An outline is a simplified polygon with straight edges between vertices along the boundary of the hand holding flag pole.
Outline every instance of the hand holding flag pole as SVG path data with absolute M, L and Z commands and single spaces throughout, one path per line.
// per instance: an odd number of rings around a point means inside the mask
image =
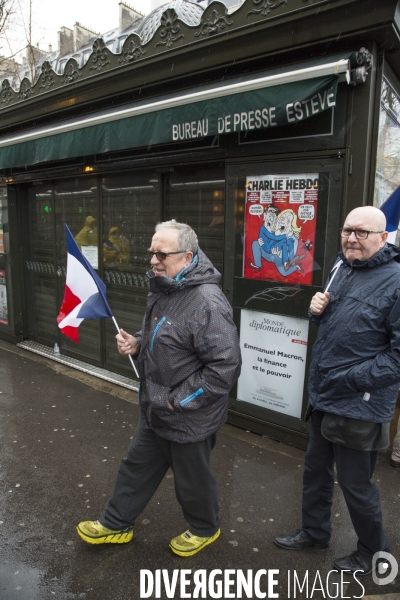
M 78 344 L 78 327 L 84 319 L 112 318 L 119 334 L 120 330 L 106 299 L 106 287 L 86 258 L 82 254 L 67 225 L 65 224 L 67 244 L 67 263 L 66 284 L 63 301 L 57 319 L 58 325 L 63 334 Z M 131 355 L 129 357 L 138 380 L 140 378 Z
M 134 363 L 131 355 L 129 353 L 128 357 L 129 356 L 130 361 L 138 379 L 139 379 L 139 376 L 136 367 Z M 120 333 L 120 329 L 118 325 L 114 316 L 112 316 L 112 318 L 118 332 L 119 333 Z

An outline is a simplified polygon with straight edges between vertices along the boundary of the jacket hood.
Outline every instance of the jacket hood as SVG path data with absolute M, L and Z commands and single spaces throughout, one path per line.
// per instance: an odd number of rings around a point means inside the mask
M 122 234 L 121 230 L 117 227 L 112 227 L 109 232 L 109 239 L 114 243 L 117 241 L 124 241 L 121 234 Z
M 346 265 L 352 268 L 372 268 L 385 263 L 389 262 L 393 260 L 400 262 L 400 247 L 396 246 L 392 244 L 386 243 L 386 245 L 366 261 L 361 261 L 357 259 L 352 262 L 348 261 L 342 252 L 339 253 L 338 256 L 343 262 Z
M 92 228 L 93 228 L 94 224 L 96 223 L 96 219 L 94 217 L 90 216 L 88 216 L 85 221 L 85 227 Z
M 219 284 L 221 277 L 220 273 L 216 269 L 208 258 L 199 247 L 198 252 L 193 258 L 192 263 L 186 267 L 173 279 L 163 276 L 156 276 L 151 269 L 146 273 L 150 280 L 150 291 L 156 293 L 161 291 L 168 294 L 187 287 L 191 287 L 206 284 Z

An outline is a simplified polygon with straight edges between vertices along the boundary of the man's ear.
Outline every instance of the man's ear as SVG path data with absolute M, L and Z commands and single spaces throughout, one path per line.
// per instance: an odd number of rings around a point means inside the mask
M 186 254 L 186 266 L 190 265 L 193 259 L 194 253 L 190 251 L 189 250 Z

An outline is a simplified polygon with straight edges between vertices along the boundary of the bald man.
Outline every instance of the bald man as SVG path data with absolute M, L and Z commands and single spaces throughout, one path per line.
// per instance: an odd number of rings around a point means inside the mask
M 373 557 L 378 552 L 390 552 L 389 542 L 384 533 L 378 487 L 371 481 L 379 449 L 387 448 L 389 425 L 395 407 L 400 377 L 400 248 L 386 243 L 387 237 L 385 216 L 379 209 L 372 207 L 359 207 L 349 213 L 341 230 L 342 250 L 328 280 L 329 291 L 317 292 L 312 298 L 309 310 L 310 320 L 320 328 L 313 348 L 308 385 L 311 414 L 311 431 L 305 462 L 303 485 L 302 529 L 275 537 L 276 545 L 289 550 L 299 550 L 311 545 L 320 549 L 328 547 L 331 534 L 330 518 L 334 484 L 334 462 L 336 465 L 338 482 L 341 488 L 358 538 L 356 551 L 334 561 L 335 569 L 357 573 L 357 577 L 370 574 L 374 566 Z

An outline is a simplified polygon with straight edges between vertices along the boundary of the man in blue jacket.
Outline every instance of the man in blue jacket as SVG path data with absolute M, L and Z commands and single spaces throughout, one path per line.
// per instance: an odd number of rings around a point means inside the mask
M 359 207 L 349 213 L 341 230 L 342 252 L 331 274 L 329 292 L 317 292 L 312 299 L 309 310 L 311 321 L 320 327 L 313 349 L 308 387 L 311 410 L 311 431 L 305 462 L 303 493 L 302 528 L 294 532 L 277 536 L 274 543 L 287 550 L 299 550 L 308 546 L 327 548 L 331 534 L 331 511 L 334 483 L 334 463 L 336 463 L 337 475 L 358 539 L 356 551 L 333 562 L 336 569 L 356 572 L 360 576 L 372 573 L 374 553 L 390 551 L 389 542 L 384 533 L 378 487 L 371 481 L 379 449 L 387 448 L 389 426 L 396 402 L 400 373 L 400 248 L 387 244 L 386 220 L 384 214 L 375 207 Z
M 197 236 L 190 226 L 172 220 L 157 225 L 148 254 L 152 269 L 148 273 L 150 280 L 150 291 L 141 331 L 132 336 L 122 330 L 116 337 L 119 353 L 136 356 L 140 378 L 139 404 L 141 409 L 141 417 L 126 458 L 122 460 L 113 494 L 99 520 L 81 522 L 77 528 L 78 535 L 88 544 L 127 543 L 133 538 L 133 524 L 157 489 L 169 468 L 173 469 L 176 496 L 190 529 L 170 541 L 170 548 L 177 555 L 189 557 L 216 540 L 221 532 L 216 481 L 210 467 L 210 454 L 216 442 L 216 433 L 226 420 L 229 391 L 239 377 L 241 360 L 237 330 L 232 318 L 232 309 L 219 286 L 221 276 L 198 246 Z

